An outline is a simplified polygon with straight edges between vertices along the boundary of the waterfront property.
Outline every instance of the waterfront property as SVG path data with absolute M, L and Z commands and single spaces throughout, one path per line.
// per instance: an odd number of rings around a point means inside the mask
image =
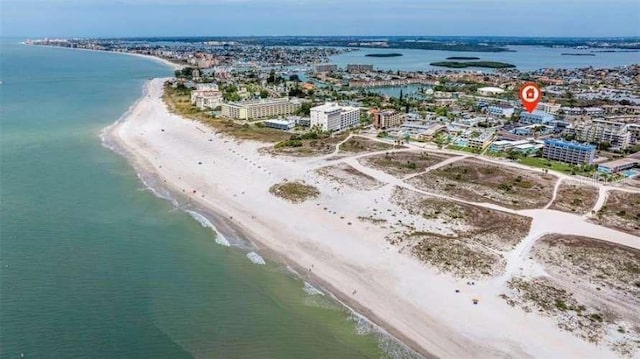
M 554 139 L 548 139 L 544 141 L 543 153 L 543 157 L 548 159 L 577 165 L 590 164 L 592 163 L 595 157 L 596 147 L 588 144 L 583 144 Z
M 246 120 L 274 117 L 293 114 L 299 110 L 302 104 L 301 101 L 295 99 L 282 98 L 278 99 L 267 99 L 239 102 L 223 103 L 221 106 L 221 115 L 226 118 Z
M 310 123 L 312 127 L 318 127 L 324 131 L 340 131 L 340 130 L 356 126 L 360 120 L 360 112 L 359 108 L 348 106 L 341 106 L 334 103 L 325 103 L 325 104 L 311 108 L 310 112 L 311 118 Z

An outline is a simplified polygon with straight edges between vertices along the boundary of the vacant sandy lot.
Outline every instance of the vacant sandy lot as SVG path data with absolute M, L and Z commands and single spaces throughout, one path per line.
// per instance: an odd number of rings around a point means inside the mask
M 579 214 L 588 214 L 595 205 L 598 198 L 598 188 L 593 186 L 584 185 L 573 181 L 569 182 L 566 181 L 562 182 L 558 191 L 556 199 L 550 209 Z
M 410 223 L 404 231 L 398 231 L 389 236 L 389 243 L 407 248 L 420 259 L 442 271 L 447 272 L 459 277 L 478 278 L 497 275 L 504 267 L 503 252 L 513 249 L 517 243 L 527 235 L 531 222 L 530 218 L 450 201 L 417 193 L 403 188 L 395 188 L 390 201 L 408 213 L 402 217 L 404 221 Z M 445 233 L 439 228 L 447 228 Z
M 317 173 L 322 177 L 334 183 L 345 185 L 351 188 L 359 190 L 372 190 L 381 187 L 383 183 L 370 176 L 363 173 L 345 163 L 338 163 L 340 164 L 320 168 L 315 171 Z
M 608 193 L 607 202 L 597 214 L 593 221 L 599 224 L 635 235 L 640 236 L 640 193 L 631 193 L 613 190 Z
M 544 207 L 551 200 L 556 177 L 535 172 L 509 167 L 499 166 L 478 160 L 466 159 L 416 177 L 410 180 L 410 183 L 421 189 L 448 195 L 472 202 L 488 202 L 515 209 L 527 209 Z
M 388 150 L 396 148 L 402 148 L 402 146 L 397 146 L 365 138 L 359 137 L 353 137 L 348 140 L 340 145 L 339 149 L 340 153 L 347 153 L 347 154 L 371 152 L 376 151 Z
M 451 155 L 425 152 L 394 152 L 385 154 L 369 156 L 359 159 L 359 162 L 367 166 L 378 169 L 395 176 L 401 178 L 412 174 L 419 173 L 436 164 L 452 157 Z
M 531 279 L 516 277 L 509 281 L 508 286 L 511 292 L 502 296 L 510 305 L 519 306 L 528 311 L 537 311 L 554 318 L 560 328 L 593 342 L 607 345 L 620 354 L 627 356 L 631 356 L 640 349 L 640 251 L 594 239 L 585 237 L 550 234 L 539 239 L 532 249 L 531 256 L 536 262 L 541 264 L 549 276 Z

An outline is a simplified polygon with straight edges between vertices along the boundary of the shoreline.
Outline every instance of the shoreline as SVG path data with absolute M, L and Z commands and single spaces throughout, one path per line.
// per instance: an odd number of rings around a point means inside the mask
M 173 70 L 179 70 L 187 67 L 187 65 L 179 64 L 175 63 L 163 58 L 152 55 L 142 54 L 127 52 L 123 52 L 103 50 L 94 49 L 76 48 L 60 46 L 52 45 L 30 44 L 22 41 L 19 43 L 25 46 L 29 46 L 51 48 L 61 49 L 76 50 L 92 52 L 103 53 L 117 54 L 133 56 L 146 59 L 158 63 L 163 64 L 169 67 Z
M 309 284 L 329 297 L 353 316 L 365 320 L 376 331 L 381 335 L 393 340 L 407 351 L 429 359 L 438 358 L 426 351 L 400 332 L 386 326 L 383 321 L 366 308 L 353 301 L 328 282 L 319 277 L 294 261 L 273 250 L 268 246 L 260 241 L 259 237 L 237 224 L 229 220 L 226 215 L 204 205 L 198 201 L 193 201 L 182 193 L 179 189 L 166 185 L 159 174 L 150 169 L 150 164 L 129 148 L 119 137 L 114 134 L 120 124 L 128 120 L 132 110 L 147 97 L 149 81 L 144 84 L 143 95 L 115 122 L 101 130 L 100 137 L 103 146 L 113 152 L 123 157 L 130 164 L 145 187 L 158 198 L 171 202 L 173 206 L 188 214 L 194 212 L 202 216 L 214 226 L 210 229 L 218 236 L 222 236 L 226 239 L 234 238 L 230 241 L 230 246 L 247 253 L 258 251 L 261 257 L 290 269 L 289 272 L 303 282 Z
M 321 199 L 295 206 L 272 196 L 268 191 L 269 187 L 285 178 L 316 180 L 305 165 L 318 160 L 272 158 L 258 154 L 260 145 L 249 141 L 237 142 L 202 125 L 169 112 L 161 98 L 163 79 L 155 79 L 146 83 L 144 96 L 123 117 L 104 130 L 104 136 L 125 149 L 125 156 L 138 172 L 151 173 L 164 188 L 185 198 L 216 226 L 225 236 L 231 228 L 254 244 L 263 256 L 292 267 L 306 281 L 326 291 L 343 304 L 376 325 L 401 343 L 425 357 L 472 357 L 476 356 L 545 357 L 554 354 L 583 357 L 612 357 L 612 353 L 602 347 L 587 343 L 557 328 L 550 319 L 529 314 L 507 306 L 497 295 L 494 281 L 479 282 L 473 287 L 466 287 L 463 280 L 436 272 L 414 258 L 390 248 L 379 231 L 353 218 L 353 224 L 345 225 L 366 203 L 358 197 L 336 203 L 321 190 Z M 321 203 L 336 209 L 349 217 L 344 220 L 321 210 Z M 482 305 L 471 305 L 471 298 L 482 297 Z M 527 339 L 516 336 L 523 331 L 529 332 Z M 460 287 L 462 293 L 453 292 Z

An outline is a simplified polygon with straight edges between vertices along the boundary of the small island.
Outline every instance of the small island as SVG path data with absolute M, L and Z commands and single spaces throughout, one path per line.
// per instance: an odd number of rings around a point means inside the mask
M 442 61 L 436 62 L 430 64 L 431 66 L 435 66 L 453 68 L 461 68 L 474 67 L 491 68 L 497 69 L 506 68 L 515 68 L 516 66 L 512 64 L 508 63 L 491 61 Z
M 447 57 L 446 60 L 478 60 L 481 58 L 477 57 L 472 57 L 458 56 L 455 56 L 451 57 Z
M 399 57 L 404 55 L 400 53 L 370 53 L 372 54 L 367 54 L 364 56 L 371 57 Z

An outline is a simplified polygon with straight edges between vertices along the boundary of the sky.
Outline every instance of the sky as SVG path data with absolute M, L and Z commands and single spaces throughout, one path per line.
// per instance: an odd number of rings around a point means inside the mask
M 508 36 L 552 36 L 585 37 L 640 36 L 640 0 L 383 0 L 0 0 L 0 37 L 109 37 L 142 36 L 321 35 L 416 35 L 435 36 L 458 35 Z

